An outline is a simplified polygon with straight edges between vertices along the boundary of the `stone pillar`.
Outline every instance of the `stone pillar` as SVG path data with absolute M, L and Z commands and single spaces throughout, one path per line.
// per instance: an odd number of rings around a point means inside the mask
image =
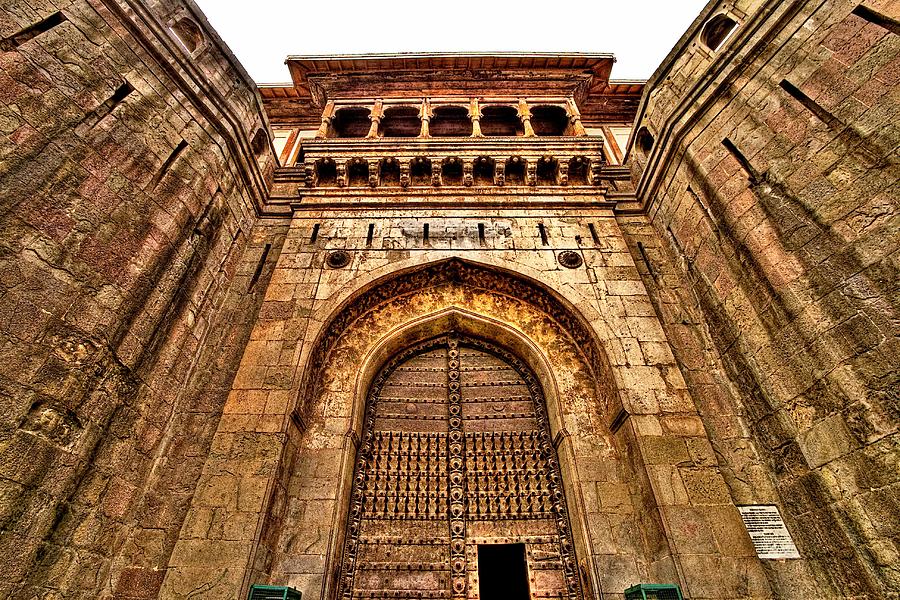
M 478 100 L 473 98 L 470 102 L 469 111 L 469 116 L 472 122 L 472 137 L 483 137 L 480 126 L 480 117 L 481 115 Z
M 577 106 L 572 98 L 568 98 L 566 110 L 573 136 L 585 136 L 587 133 L 581 121 L 580 112 Z
M 536 186 L 537 182 L 537 159 L 534 158 L 530 159 L 526 159 L 525 181 L 526 185 L 532 186 Z
M 601 185 L 602 175 L 603 162 L 601 158 L 591 158 L 589 161 L 589 175 L 591 184 L 597 186 Z
M 431 181 L 433 186 L 437 187 L 442 185 L 442 166 L 441 159 L 437 157 L 431 157 Z
M 377 187 L 379 185 L 380 175 L 380 162 L 369 162 L 368 177 L 368 182 L 370 187 L 373 188 Z
M 474 180 L 473 177 L 473 159 L 463 159 L 463 184 L 468 187 L 473 185 Z
M 323 111 L 320 125 L 315 137 L 318 139 L 322 139 L 326 138 L 330 127 L 334 117 L 334 101 L 328 101 Z
M 494 175 L 494 184 L 498 186 L 504 186 L 505 182 L 505 168 L 506 164 L 504 159 L 500 158 L 495 158 Z
M 315 162 L 309 159 L 304 162 L 303 166 L 304 170 L 304 179 L 306 187 L 311 188 L 315 186 Z
M 569 180 L 569 162 L 564 159 L 558 159 L 557 176 L 557 184 L 564 186 L 568 184 Z
M 522 122 L 524 130 L 524 137 L 533 137 L 536 135 L 531 124 L 531 114 L 529 106 L 525 99 L 519 99 L 518 104 L 518 115 Z
M 370 120 L 371 122 L 370 129 L 366 137 L 369 138 L 374 138 L 378 137 L 378 131 L 381 120 L 383 116 L 383 104 L 381 99 L 375 101 L 375 103 L 370 113 Z
M 339 187 L 345 187 L 348 185 L 347 174 L 347 160 L 341 160 L 336 162 L 336 182 Z
M 400 186 L 403 188 L 407 188 L 410 183 L 410 159 L 399 159 L 400 171 Z
M 425 138 L 430 137 L 429 124 L 434 112 L 431 110 L 430 103 L 426 97 L 422 102 L 419 115 L 421 123 L 420 137 Z

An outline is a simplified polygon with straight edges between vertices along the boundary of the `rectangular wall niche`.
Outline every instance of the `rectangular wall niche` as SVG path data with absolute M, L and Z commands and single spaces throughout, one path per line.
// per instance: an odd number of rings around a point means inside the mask
M 478 566 L 479 594 L 480 600 L 530 600 L 527 568 L 524 544 L 478 544 Z

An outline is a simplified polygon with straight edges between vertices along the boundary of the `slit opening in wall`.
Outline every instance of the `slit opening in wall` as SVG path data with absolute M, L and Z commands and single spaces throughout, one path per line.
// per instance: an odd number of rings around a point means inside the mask
M 430 243 L 429 242 L 429 225 L 430 224 L 426 223 L 423 226 L 423 242 L 426 244 Z
M 530 596 L 525 548 L 525 544 L 481 544 L 477 545 L 479 594 L 480 600 L 530 600 Z
M 266 260 L 271 249 L 271 243 L 266 243 L 260 258 L 256 269 L 251 279 L 248 287 L 248 291 L 252 290 L 259 278 L 265 265 Z
M 599 236 L 593 223 L 589 223 L 588 228 L 595 246 L 600 246 L 600 241 Z
M 370 223 L 368 226 L 368 229 L 366 241 L 366 246 L 371 248 L 374 234 L 374 223 Z
M 484 223 L 478 223 L 478 233 L 479 243 L 481 246 L 485 246 L 485 227 Z
M 542 244 L 542 245 L 547 246 L 549 243 L 547 234 L 546 229 L 543 223 L 540 223 L 537 225 Z
M 320 228 L 320 224 L 315 224 L 313 227 L 312 232 L 310 238 L 310 243 L 312 244 L 316 243 L 316 242 L 318 238 Z

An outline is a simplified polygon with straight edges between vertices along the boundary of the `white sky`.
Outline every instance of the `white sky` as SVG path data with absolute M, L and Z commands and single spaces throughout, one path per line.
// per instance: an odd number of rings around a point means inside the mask
M 553 0 L 537 2 L 505 0 L 459 1 L 413 0 L 364 1 L 360 0 L 195 0 L 212 24 L 258 84 L 290 81 L 284 58 L 290 55 L 447 51 L 468 52 L 499 51 L 530 51 L 611 52 L 618 58 L 612 72 L 612 79 L 647 79 L 704 6 L 708 0 Z

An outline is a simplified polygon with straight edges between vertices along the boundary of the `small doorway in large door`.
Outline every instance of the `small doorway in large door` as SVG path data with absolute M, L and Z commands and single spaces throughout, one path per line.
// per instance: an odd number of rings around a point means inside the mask
M 478 575 L 480 600 L 530 600 L 525 545 L 521 544 L 478 544 Z

